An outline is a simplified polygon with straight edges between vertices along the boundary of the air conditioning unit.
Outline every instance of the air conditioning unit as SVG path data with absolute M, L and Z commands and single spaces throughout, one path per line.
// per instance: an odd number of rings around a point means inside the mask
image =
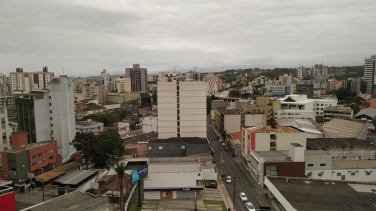
M 312 176 L 312 172 L 308 172 L 307 175 L 308 176 Z
M 21 168 L 25 168 L 25 165 L 21 165 Z
M 45 160 L 47 160 L 47 158 L 42 159 Z

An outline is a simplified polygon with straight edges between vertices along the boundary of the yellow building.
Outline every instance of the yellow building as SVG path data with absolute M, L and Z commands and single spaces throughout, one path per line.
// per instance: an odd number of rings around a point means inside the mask
M 326 89 L 320 89 L 320 94 L 326 94 Z
M 120 93 L 131 92 L 131 78 L 118 78 L 120 79 L 116 79 L 116 88 L 119 94 Z
M 271 101 L 268 97 L 257 97 L 253 104 L 245 104 L 242 106 L 242 110 L 248 112 L 261 112 L 265 114 L 266 114 L 266 120 L 269 121 L 272 117 L 273 119 L 274 111 L 281 109 L 281 103 L 279 100 L 275 100 Z

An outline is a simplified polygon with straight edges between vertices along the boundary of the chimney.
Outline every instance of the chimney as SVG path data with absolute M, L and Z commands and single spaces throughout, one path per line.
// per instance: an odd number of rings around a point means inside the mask
M 48 67 L 47 66 L 43 66 L 43 72 L 48 72 Z

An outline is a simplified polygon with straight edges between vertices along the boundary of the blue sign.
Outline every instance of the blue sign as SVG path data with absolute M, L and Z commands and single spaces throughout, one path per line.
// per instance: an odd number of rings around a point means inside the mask
M 132 183 L 134 183 L 140 180 L 141 179 L 145 178 L 148 174 L 148 164 L 145 165 L 137 169 L 132 171 Z

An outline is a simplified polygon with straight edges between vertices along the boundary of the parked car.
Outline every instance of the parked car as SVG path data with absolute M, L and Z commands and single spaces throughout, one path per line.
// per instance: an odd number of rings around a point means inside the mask
M 227 176 L 226 182 L 229 184 L 232 182 L 231 176 Z
M 217 140 L 221 143 L 223 141 L 220 139 Z
M 247 211 L 256 211 L 256 210 L 254 206 L 251 202 L 247 202 L 246 205 Z
M 245 193 L 243 192 L 242 191 L 239 195 L 242 201 L 248 201 L 248 199 Z
M 222 169 L 220 173 L 222 177 L 225 177 L 225 173 Z
M 223 146 L 221 147 L 225 147 L 225 143 L 220 144 Z
M 205 185 L 205 188 L 212 188 L 216 189 L 217 188 L 217 184 L 215 183 L 209 183 Z
M 228 152 L 228 148 L 226 147 L 225 146 L 224 151 Z

